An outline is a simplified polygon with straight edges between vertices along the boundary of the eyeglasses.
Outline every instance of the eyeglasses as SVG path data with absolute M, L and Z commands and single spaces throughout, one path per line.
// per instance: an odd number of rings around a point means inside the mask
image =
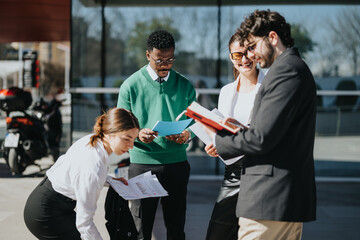
M 247 59 L 247 53 L 249 52 L 254 53 L 256 48 L 256 46 L 260 40 L 263 40 L 268 37 L 266 36 L 263 37 L 254 42 L 250 44 L 244 52 L 235 52 L 231 53 L 231 58 L 234 60 L 241 60 L 243 57 L 244 55 Z
M 170 58 L 166 60 L 160 60 L 162 59 L 155 60 L 150 54 L 150 57 L 154 60 L 155 64 L 156 65 L 169 64 L 173 64 L 176 59 L 174 56 L 174 58 Z
M 260 40 L 263 40 L 269 36 L 265 36 L 252 43 L 247 47 L 247 51 L 252 52 L 250 53 L 254 53 L 255 50 L 257 45 Z
M 231 55 L 231 59 L 234 60 L 241 60 L 243 57 L 244 55 L 247 59 L 247 51 L 250 49 L 248 49 L 243 52 L 234 52 L 229 55 Z

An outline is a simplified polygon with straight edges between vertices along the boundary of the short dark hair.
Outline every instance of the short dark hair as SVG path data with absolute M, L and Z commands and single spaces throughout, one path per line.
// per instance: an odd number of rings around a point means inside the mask
M 280 38 L 285 47 L 292 47 L 294 44 L 294 40 L 291 36 L 291 28 L 290 24 L 286 22 L 285 18 L 277 12 L 268 10 L 256 10 L 247 17 L 245 19 L 241 24 L 237 31 L 242 32 L 247 34 L 246 38 L 248 38 L 250 33 L 252 36 L 263 37 L 268 36 L 270 31 L 275 31 Z
M 157 30 L 159 31 L 154 31 L 154 32 L 150 34 L 147 40 L 147 50 L 152 52 L 153 48 L 160 49 L 166 49 L 175 48 L 175 42 L 173 37 L 168 31 L 162 30 Z

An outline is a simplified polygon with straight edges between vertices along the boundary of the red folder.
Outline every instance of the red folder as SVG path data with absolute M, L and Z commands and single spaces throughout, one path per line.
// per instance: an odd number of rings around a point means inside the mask
M 242 125 L 239 126 L 228 122 L 225 124 L 221 123 L 222 117 L 219 116 L 214 113 L 203 107 L 199 104 L 195 102 L 193 102 L 186 110 L 185 115 L 189 117 L 199 121 L 214 128 L 218 130 L 226 130 L 234 134 L 243 128 L 247 128 L 246 126 Z

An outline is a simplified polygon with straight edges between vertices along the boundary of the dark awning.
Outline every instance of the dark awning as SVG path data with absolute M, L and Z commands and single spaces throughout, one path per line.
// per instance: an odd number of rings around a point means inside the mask
M 29 41 L 33 42 L 38 41 L 70 41 L 70 0 L 63 0 L 59 1 L 49 0 L 0 0 L 0 43 L 15 42 L 25 42 Z
M 70 0 L 0 0 L 0 43 L 14 42 L 39 41 L 70 41 L 70 17 L 71 11 Z M 176 1 L 160 0 L 153 1 L 145 0 L 80 0 L 84 6 L 100 6 L 102 1 L 106 2 L 106 6 L 144 6 L 155 5 L 166 6 L 215 5 L 219 4 L 224 5 L 241 5 L 250 4 L 254 5 L 263 4 L 358 4 L 360 0 L 295 0 L 291 1 L 279 0 L 200 0 L 180 0 Z
M 292 1 L 284 0 L 176 0 L 172 1 L 166 0 L 79 0 L 86 6 L 101 6 L 101 2 L 105 2 L 107 6 L 119 6 L 117 7 L 126 6 L 213 6 L 220 5 L 224 6 L 233 5 L 276 5 L 278 4 L 283 5 L 291 5 L 314 4 L 359 4 L 359 0 L 290 0 Z

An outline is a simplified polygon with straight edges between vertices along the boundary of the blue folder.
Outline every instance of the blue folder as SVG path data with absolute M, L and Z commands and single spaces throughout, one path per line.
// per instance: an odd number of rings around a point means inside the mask
M 177 121 L 157 121 L 152 130 L 158 132 L 158 136 L 165 136 L 179 134 L 183 132 L 190 124 L 192 121 L 191 117 L 190 119 L 183 120 Z

